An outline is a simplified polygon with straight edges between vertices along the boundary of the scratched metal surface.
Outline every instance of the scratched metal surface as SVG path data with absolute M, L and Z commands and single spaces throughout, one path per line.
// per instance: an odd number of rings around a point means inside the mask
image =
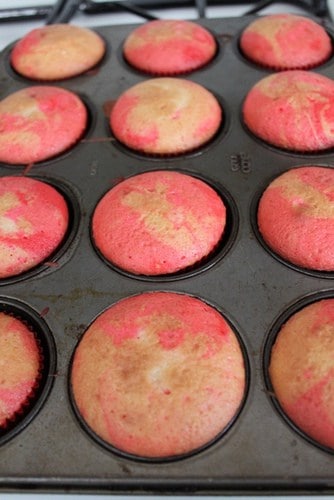
M 107 55 L 98 69 L 86 75 L 56 84 L 77 93 L 86 101 L 91 113 L 91 125 L 85 139 L 66 155 L 34 167 L 28 173 L 63 187 L 73 203 L 73 227 L 68 244 L 55 265 L 20 280 L 0 284 L 0 303 L 5 307 L 17 307 L 42 329 L 50 369 L 46 376 L 49 392 L 37 405 L 38 412 L 18 434 L 0 437 L 0 487 L 2 491 L 61 491 L 151 493 L 193 493 L 260 492 L 334 493 L 334 455 L 312 444 L 288 425 L 275 408 L 268 393 L 263 370 L 266 341 L 276 320 L 296 303 L 308 297 L 332 296 L 334 291 L 332 276 L 306 274 L 281 263 L 266 251 L 257 237 L 254 221 L 258 195 L 272 178 L 294 166 L 316 164 L 334 166 L 334 154 L 330 152 L 314 155 L 289 154 L 266 146 L 249 135 L 240 120 L 242 102 L 251 85 L 270 73 L 245 61 L 238 52 L 238 36 L 251 17 L 210 20 L 203 22 L 216 36 L 220 51 L 210 66 L 183 77 L 202 84 L 217 95 L 224 107 L 225 126 L 213 143 L 196 154 L 166 159 L 151 159 L 127 152 L 111 139 L 104 112 L 123 90 L 147 78 L 127 66 L 122 59 L 120 46 L 134 25 L 97 28 L 108 44 Z M 187 459 L 158 464 L 139 462 L 110 452 L 87 435 L 75 416 L 69 399 L 68 376 L 71 357 L 78 340 L 92 320 L 103 310 L 117 300 L 136 293 L 155 290 L 173 290 L 198 296 L 222 311 L 238 331 L 246 350 L 250 369 L 249 388 L 244 406 L 235 423 L 224 436 L 206 449 Z M 231 209 L 232 238 L 227 252 L 210 267 L 194 275 L 187 275 L 179 279 L 146 281 L 123 275 L 107 266 L 95 252 L 90 239 L 90 218 L 98 200 L 120 178 L 157 168 L 176 169 L 204 177 L 233 200 L 236 210 Z M 8 66 L 9 47 L 2 52 L 0 63 L 0 98 L 31 83 L 12 74 Z M 21 173 L 23 168 L 0 165 L 0 176 Z M 334 60 L 313 71 L 333 77 Z

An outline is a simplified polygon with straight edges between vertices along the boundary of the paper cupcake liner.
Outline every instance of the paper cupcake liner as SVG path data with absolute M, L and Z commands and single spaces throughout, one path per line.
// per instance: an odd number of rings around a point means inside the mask
M 44 352 L 40 340 L 37 336 L 36 332 L 34 332 L 31 326 L 28 322 L 16 315 L 12 313 L 6 313 L 6 315 L 16 319 L 25 325 L 34 336 L 34 339 L 38 350 L 39 360 L 39 365 L 35 380 L 31 387 L 29 394 L 26 397 L 21 403 L 19 408 L 16 409 L 11 416 L 7 417 L 4 422 L 0 423 L 0 433 L 6 433 L 17 425 L 28 413 L 33 407 L 37 397 L 39 389 L 40 389 L 43 376 L 43 373 L 45 369 L 45 361 Z

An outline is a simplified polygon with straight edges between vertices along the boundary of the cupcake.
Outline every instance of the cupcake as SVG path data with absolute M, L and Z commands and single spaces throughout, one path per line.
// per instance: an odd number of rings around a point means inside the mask
M 191 453 L 209 444 L 222 433 L 236 416 L 243 400 L 245 389 L 245 369 L 243 356 L 237 337 L 221 314 L 197 298 L 170 292 L 150 292 L 127 298 L 115 304 L 102 313 L 90 326 L 81 339 L 75 351 L 71 372 L 71 389 L 76 409 L 90 430 L 105 443 L 122 452 L 144 458 L 167 458 Z
M 69 214 L 67 203 L 61 194 L 49 184 L 27 177 L 0 177 L 0 279 L 16 276 L 37 266 L 42 263 L 52 255 L 62 242 L 68 228 Z
M 176 75 L 192 71 L 202 67 L 212 60 L 216 53 L 217 49 L 217 45 L 215 39 L 209 31 L 203 27 L 193 22 L 182 20 L 154 20 L 139 26 L 126 39 L 123 48 L 123 54 L 128 63 L 140 71 L 158 75 Z
M 226 209 L 224 203 L 215 190 L 201 180 L 181 173 L 170 171 L 153 171 L 134 176 L 118 184 L 105 195 L 96 207 L 92 221 L 92 238 L 96 247 L 107 260 L 127 272 L 145 275 L 161 275 L 175 273 L 200 263 L 215 251 L 223 236 L 226 223 Z
M 334 81 L 324 76 L 311 72 L 294 70 L 277 73 L 264 78 L 254 85 L 247 95 L 243 105 L 243 119 L 245 124 L 254 135 L 271 145 L 296 152 L 318 152 L 334 147 Z
M 0 103 L 0 162 L 17 165 L 34 163 L 49 159 L 67 150 L 81 138 L 87 126 L 88 117 L 86 108 L 81 99 L 71 92 L 61 88 L 49 86 L 35 86 L 22 89 L 5 97 Z
M 67 79 L 81 74 L 89 70 L 98 64 L 104 55 L 105 51 L 105 44 L 103 39 L 96 33 L 89 29 L 67 24 L 55 24 L 41 27 L 33 30 L 16 43 L 10 55 L 10 61 L 13 68 L 16 72 L 25 77 L 35 80 L 45 81 Z
M 277 14 L 269 15 L 258 18 L 249 24 L 242 33 L 240 39 L 240 48 L 244 56 L 251 61 L 259 65 L 276 70 L 310 69 L 323 63 L 332 55 L 332 44 L 331 39 L 324 28 L 316 22 L 309 18 L 288 13 L 286 14 Z
M 1 370 L 0 385 L 0 431 L 6 430 L 11 425 L 23 414 L 29 405 L 37 389 L 41 370 L 41 358 L 38 344 L 32 331 L 20 320 L 13 317 L 6 313 L 0 312 L 0 366 Z
M 123 93 L 117 100 L 111 111 L 110 118 L 110 126 L 116 138 L 123 144 L 132 149 L 142 153 L 163 155 L 180 154 L 192 151 L 205 144 L 216 135 L 222 121 L 222 110 L 216 98 L 207 90 L 199 84 L 187 80 L 172 78 L 157 78 L 144 81 L 132 87 Z
M 334 187 L 334 169 L 330 168 L 313 166 L 307 166 L 289 170 L 274 180 L 263 193 L 258 206 L 258 228 L 266 244 L 279 256 L 291 263 L 304 268 L 321 271 L 334 271 L 334 205 L 333 201 Z
M 284 412 L 298 428 L 318 443 L 334 450 L 334 308 L 334 299 L 324 299 L 307 306 L 295 313 L 280 330 L 272 350 L 269 368 L 269 374 L 276 398 Z

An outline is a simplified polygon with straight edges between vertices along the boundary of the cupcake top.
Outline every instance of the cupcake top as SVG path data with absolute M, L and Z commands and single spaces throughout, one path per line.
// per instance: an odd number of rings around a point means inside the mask
M 0 429 L 4 429 L 24 412 L 38 385 L 38 380 L 41 369 L 40 353 L 38 345 L 34 335 L 26 325 L 21 321 L 7 314 L 0 312 L 0 369 L 1 373 L 0 382 Z
M 213 189 L 201 180 L 178 172 L 162 171 L 153 171 L 134 176 L 118 184 L 105 195 L 97 206 L 92 219 L 92 235 L 95 244 L 105 258 L 117 266 L 131 273 L 147 275 L 160 275 L 174 273 L 199 263 L 215 249 L 220 241 L 224 232 L 226 220 L 226 209 L 223 201 Z
M 286 415 L 307 435 L 322 445 L 334 449 L 334 400 L 333 396 L 334 374 L 334 299 L 324 299 L 305 307 L 293 315 L 281 329 L 272 350 L 269 371 L 270 377 L 276 397 Z
M 152 458 L 172 457 L 189 453 L 208 444 L 221 433 L 236 415 L 243 400 L 245 389 L 245 370 L 243 356 L 237 337 L 221 314 L 200 300 L 186 295 L 168 292 L 151 292 L 124 299 L 110 307 L 93 322 L 83 336 L 75 351 L 71 374 L 71 387 L 76 406 L 81 416 L 93 432 L 104 441 L 121 451 L 143 457 Z
M 207 64 L 214 56 L 217 50 L 217 45 L 215 40 L 211 33 L 203 27 L 193 22 L 182 20 L 155 20 L 144 24 L 135 29 L 127 38 L 124 43 L 123 52 L 125 58 L 129 64 L 142 71 L 158 75 L 174 75 L 189 72 L 197 69 Z
M 257 64 L 276 70 L 309 69 L 325 62 L 332 54 L 332 44 L 331 39 L 324 28 L 311 19 L 304 17 L 288 13 L 289 14 L 275 14 L 261 17 L 250 23 L 243 32 L 240 38 L 240 46 L 241 50 L 246 57 Z
M 49 159 L 67 150 L 79 140 L 86 129 L 88 116 L 86 108 L 81 99 L 71 92 L 61 88 L 50 86 L 34 86 L 19 90 L 5 97 L 0 103 L 0 121 L 1 125 L 0 144 L 0 162 L 16 165 L 29 164 Z
M 85 28 L 67 24 L 55 24 L 41 27 L 31 31 L 15 44 L 10 56 L 11 65 L 18 73 L 28 78 L 35 80 L 45 81 L 67 79 L 83 73 L 95 66 L 102 58 L 105 52 L 105 44 L 102 38 L 92 30 Z
M 334 197 L 334 169 L 314 166 L 307 166 L 289 170 L 274 180 L 263 193 L 258 208 L 258 224 L 260 232 L 270 248 L 283 258 L 296 265 L 309 269 L 323 271 L 334 271 Z
M 217 133 L 222 121 L 222 110 L 216 98 L 207 90 L 199 84 L 187 80 L 172 78 L 157 78 L 144 81 L 130 88 L 120 96 L 111 110 L 110 121 L 111 128 L 116 138 L 123 144 L 132 149 L 143 153 L 160 155 L 179 154 L 189 152 L 207 143 Z
M 63 239 L 67 230 L 69 216 L 67 203 L 61 194 L 53 187 L 43 182 L 27 177 L 0 177 L 0 278 L 6 278 L 18 275 L 29 270 L 45 261 L 59 246 Z
M 264 78 L 254 85 L 247 95 L 243 105 L 243 116 L 244 122 L 252 133 L 269 144 L 285 149 L 302 153 L 322 151 L 334 147 L 334 81 L 324 76 L 311 72 L 295 70 L 277 73 Z

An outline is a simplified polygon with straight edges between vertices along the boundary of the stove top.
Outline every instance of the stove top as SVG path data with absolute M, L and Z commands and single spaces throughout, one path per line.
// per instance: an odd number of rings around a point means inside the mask
M 83 26 L 94 26 L 128 24 L 144 22 L 148 19 L 158 18 L 165 19 L 185 19 L 239 17 L 252 13 L 266 14 L 280 12 L 306 13 L 330 19 L 334 18 L 334 0 L 284 0 L 280 2 L 273 0 L 258 0 L 250 3 L 244 0 L 130 0 L 119 0 L 115 1 L 95 0 L 12 0 L 9 8 L 7 0 L 0 0 L 0 50 L 32 29 L 47 23 L 68 22 Z

